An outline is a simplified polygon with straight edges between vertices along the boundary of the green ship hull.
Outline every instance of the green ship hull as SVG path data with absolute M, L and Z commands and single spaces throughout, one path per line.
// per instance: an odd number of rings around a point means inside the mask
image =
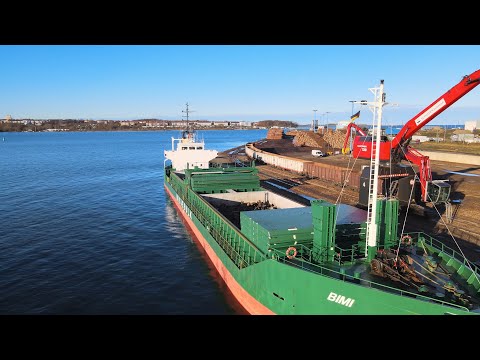
M 431 256 L 451 278 L 460 281 L 463 290 L 454 290 L 443 284 L 436 290 L 425 291 L 425 286 L 405 283 L 406 274 L 399 275 L 399 281 L 389 280 L 388 276 L 373 276 L 371 269 L 372 263 L 361 255 L 365 250 L 364 225 L 360 220 L 353 224 L 346 221 L 340 226 L 335 212 L 336 206 L 320 200 L 314 200 L 311 207 L 298 207 L 280 210 L 239 211 L 240 227 L 219 210 L 235 201 L 225 200 L 235 196 L 244 199 L 256 193 L 264 194 L 265 190 L 260 187 L 255 168 L 210 169 L 206 170 L 192 169 L 179 173 L 167 166 L 165 170 L 164 187 L 171 200 L 200 243 L 231 292 L 249 314 L 308 315 L 402 315 L 422 314 L 429 315 L 452 314 L 479 314 L 479 270 L 453 250 L 445 247 L 430 236 L 421 233 L 409 234 L 408 239 L 412 241 L 408 246 Z M 378 225 L 382 238 L 376 249 L 380 253 L 399 244 L 397 231 L 398 202 L 385 202 L 380 208 L 384 218 Z M 305 221 L 300 212 L 311 214 L 306 224 L 284 229 L 276 223 L 268 229 L 269 214 L 277 214 L 278 218 L 292 214 Z M 440 280 L 439 270 L 431 270 L 432 275 L 420 270 L 438 284 Z M 350 244 L 342 249 L 341 244 Z

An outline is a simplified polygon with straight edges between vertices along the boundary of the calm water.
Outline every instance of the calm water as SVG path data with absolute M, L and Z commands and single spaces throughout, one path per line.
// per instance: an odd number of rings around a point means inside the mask
M 236 314 L 241 312 L 236 302 L 223 284 L 206 256 L 183 225 L 163 187 L 163 150 L 171 148 L 171 136 L 179 137 L 179 131 L 157 132 L 143 132 L 35 133 L 1 133 L 5 140 L 0 143 L 0 314 Z M 266 130 L 203 131 L 199 133 L 205 140 L 207 149 L 225 150 L 266 137 Z

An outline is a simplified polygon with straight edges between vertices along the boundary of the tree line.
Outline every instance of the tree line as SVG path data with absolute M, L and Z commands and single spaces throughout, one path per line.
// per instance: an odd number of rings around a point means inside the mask
M 265 127 L 270 128 L 274 126 L 281 127 L 296 128 L 298 127 L 298 123 L 290 121 L 274 120 L 261 120 L 263 121 L 255 122 L 256 126 L 261 127 Z

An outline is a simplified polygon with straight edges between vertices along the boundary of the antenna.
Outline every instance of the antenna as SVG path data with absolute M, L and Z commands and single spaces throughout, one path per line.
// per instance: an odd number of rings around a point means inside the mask
M 189 110 L 189 105 L 187 101 L 186 106 L 186 110 L 182 110 L 182 112 L 186 113 L 186 115 L 181 117 L 186 117 L 187 123 L 186 129 L 188 133 L 189 129 L 189 114 L 190 112 L 194 112 L 193 110 Z

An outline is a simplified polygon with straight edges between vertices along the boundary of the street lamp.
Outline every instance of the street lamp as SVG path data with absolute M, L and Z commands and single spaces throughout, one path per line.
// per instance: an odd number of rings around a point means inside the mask
M 352 108 L 351 115 L 353 115 L 354 107 L 354 102 L 356 101 L 352 100 L 350 101 L 348 101 L 352 103 Z
M 327 123 L 326 130 L 328 130 L 328 114 L 331 112 L 326 112 L 327 118 Z
M 316 133 L 317 131 L 316 132 L 317 127 L 316 116 L 316 112 L 319 110 L 315 109 L 313 110 L 314 114 L 314 120 L 313 125 L 312 129 L 313 127 L 313 132 Z
M 324 119 L 324 115 L 327 113 L 323 113 L 321 114 L 322 126 L 322 134 L 324 134 L 324 126 L 325 122 Z

